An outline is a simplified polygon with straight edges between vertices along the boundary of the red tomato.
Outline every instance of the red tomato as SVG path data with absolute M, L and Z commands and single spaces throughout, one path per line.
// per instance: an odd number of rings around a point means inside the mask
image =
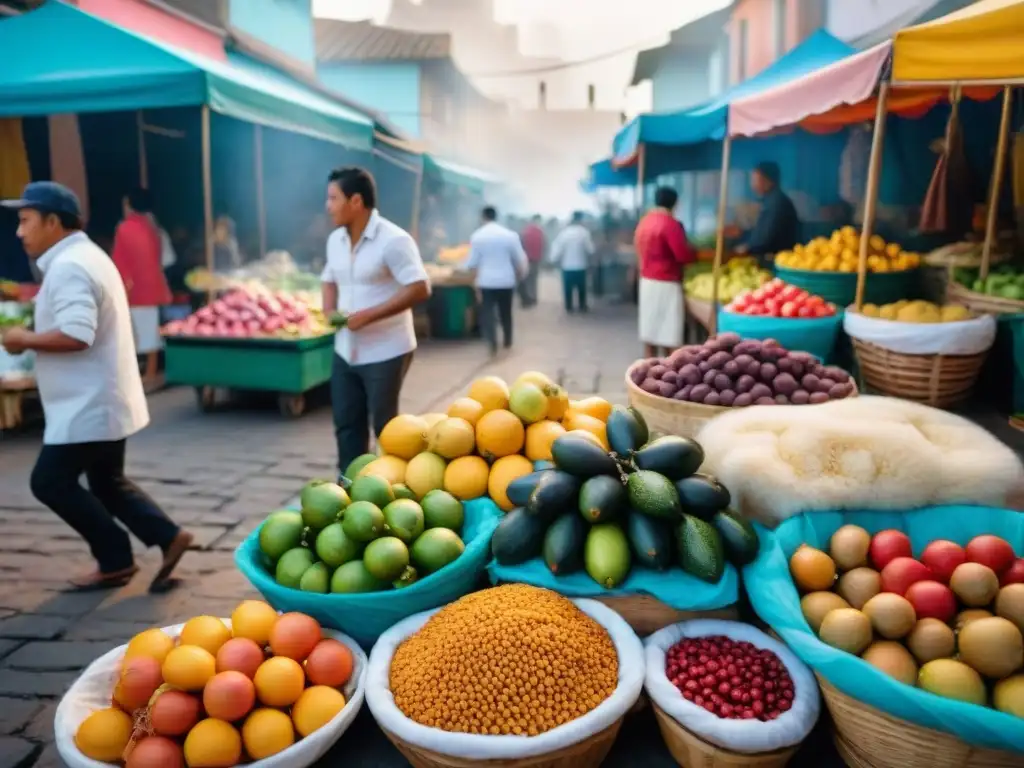
M 795 302 L 791 301 L 787 301 L 782 306 L 780 311 L 782 317 L 790 318 L 798 316 L 798 308 Z
M 819 318 L 824 317 L 830 316 L 834 313 L 824 306 L 818 306 L 814 308 L 814 316 Z
M 808 306 L 816 306 L 824 304 L 824 300 L 821 296 L 815 295 L 808 295 L 805 302 Z
M 806 305 L 804 305 L 798 308 L 797 316 L 803 318 L 813 317 L 814 313 L 813 309 Z
M 763 301 L 768 297 L 768 293 L 765 287 L 761 287 L 751 292 L 750 297 L 753 301 L 759 302 Z

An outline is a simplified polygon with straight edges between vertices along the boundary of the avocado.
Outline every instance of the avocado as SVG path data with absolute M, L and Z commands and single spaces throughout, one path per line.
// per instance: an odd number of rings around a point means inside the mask
M 555 469 L 557 468 L 554 462 L 549 460 L 542 459 L 533 462 L 534 471 L 540 471 L 548 469 Z
M 676 539 L 679 563 L 684 571 L 700 579 L 710 583 L 717 583 L 722 577 L 726 565 L 724 546 L 721 536 L 711 524 L 697 517 L 685 514 L 682 521 L 676 530 Z
M 740 517 L 729 510 L 725 510 L 714 515 L 711 522 L 721 536 L 727 557 L 734 566 L 741 567 L 752 563 L 758 555 L 760 543 L 756 532 L 750 521 Z
M 581 487 L 578 499 L 578 508 L 580 513 L 588 523 L 608 522 L 618 517 L 626 506 L 628 495 L 625 487 L 619 479 L 604 475 L 600 475 L 586 480 Z
M 667 521 L 654 518 L 633 511 L 628 517 L 626 531 L 632 551 L 640 565 L 658 571 L 664 571 L 670 568 L 674 559 L 674 551 L 671 526 Z
M 506 494 L 513 505 L 518 506 L 525 506 L 528 501 L 531 494 L 545 475 L 547 471 L 536 471 L 529 474 L 513 479 L 508 485 L 506 489 Z
M 705 520 L 710 520 L 714 514 L 728 507 L 731 502 L 731 497 L 727 489 L 712 476 L 698 473 L 677 481 L 675 485 L 683 511 L 689 514 L 695 515 Z
M 547 523 L 541 518 L 527 514 L 524 508 L 519 507 L 505 515 L 493 533 L 491 541 L 491 551 L 496 561 L 503 565 L 518 565 L 537 556 L 541 552 Z
M 560 470 L 548 470 L 530 496 L 526 508 L 527 514 L 539 517 L 546 523 L 550 522 L 558 515 L 577 506 L 577 496 L 580 486 L 579 479 Z
M 552 443 L 552 454 L 555 462 L 559 469 L 572 475 L 587 478 L 599 475 L 619 476 L 620 472 L 616 461 L 599 445 L 589 439 L 580 436 L 567 434 L 559 437 Z
M 640 427 L 632 413 L 625 407 L 617 405 L 612 408 L 606 423 L 606 434 L 612 451 L 620 457 L 627 457 L 642 444 L 639 440 L 641 432 Z
M 621 527 L 614 523 L 602 523 L 592 526 L 585 542 L 584 555 L 586 571 L 596 582 L 606 589 L 612 589 L 622 584 L 628 576 L 631 565 L 630 549 L 626 535 Z
M 650 434 L 649 429 L 646 421 L 643 415 L 633 406 L 629 406 L 627 410 L 635 419 L 638 429 L 636 441 L 638 445 L 644 445 L 650 440 Z
M 670 435 L 649 442 L 633 454 L 633 462 L 638 469 L 655 471 L 674 481 L 689 477 L 697 471 L 704 460 L 704 452 L 700 445 L 693 440 L 685 437 Z
M 633 509 L 643 514 L 674 521 L 679 519 L 682 511 L 678 494 L 671 481 L 661 474 L 648 470 L 639 470 L 629 476 L 626 483 L 629 504 Z
M 549 527 L 544 537 L 542 550 L 544 561 L 553 575 L 565 575 L 582 569 L 585 542 L 587 537 L 587 527 L 582 518 L 571 510 L 562 514 Z

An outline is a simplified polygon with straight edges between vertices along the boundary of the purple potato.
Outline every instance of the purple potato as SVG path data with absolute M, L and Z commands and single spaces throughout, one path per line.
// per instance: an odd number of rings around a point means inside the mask
M 713 406 L 717 406 L 721 404 L 720 394 L 712 391 L 705 396 L 704 403 L 706 405 Z
M 640 373 L 638 374 L 642 375 L 641 381 L 645 378 L 651 366 L 645 361 L 638 361 L 632 368 L 632 372 L 635 374 Z
M 819 380 L 817 388 L 817 391 L 827 393 L 831 391 L 836 384 L 837 383 L 830 379 L 824 378 Z
M 753 376 L 756 378 L 760 376 L 761 368 L 761 362 L 755 359 L 751 359 L 751 361 L 743 371 L 747 374 Z
M 808 367 L 808 370 L 815 375 L 820 378 L 827 378 L 828 374 L 824 366 L 819 363 L 815 363 Z
M 715 377 L 712 386 L 719 392 L 730 390 L 732 386 L 732 380 L 724 374 L 718 373 Z
M 675 384 L 664 381 L 660 381 L 659 384 L 660 390 L 659 394 L 663 397 L 670 398 L 675 394 L 678 388 Z
M 646 378 L 639 387 L 644 391 L 653 394 L 660 394 L 661 389 L 660 386 L 661 382 L 659 380 L 651 378 Z
M 744 340 L 734 346 L 732 351 L 735 356 L 748 355 L 755 357 L 759 355 L 762 345 L 760 341 L 754 340 Z
M 747 374 L 743 374 L 736 380 L 736 391 L 741 394 L 749 392 L 754 386 L 757 383 L 753 376 Z
M 696 384 L 701 382 L 702 375 L 697 365 L 691 363 L 686 365 L 679 371 L 677 379 L 679 381 L 688 384 Z
M 707 372 L 712 370 L 712 366 L 708 360 L 703 360 L 698 364 L 698 368 L 701 374 L 706 374 Z
M 724 350 L 724 345 L 720 344 L 715 337 L 710 337 L 703 345 L 704 349 L 708 350 L 712 354 L 716 353 Z
M 795 405 L 804 405 L 809 403 L 810 393 L 804 389 L 798 389 L 790 395 L 790 402 Z
M 686 365 L 692 363 L 694 359 L 692 353 L 685 349 L 679 349 L 669 356 L 667 362 L 672 369 L 678 371 Z
M 733 405 L 735 407 L 745 407 L 753 404 L 753 400 L 749 393 L 741 393 L 736 395 Z
M 748 354 L 735 355 L 734 360 L 740 368 L 745 368 L 750 365 L 750 363 L 754 362 L 754 358 Z
M 772 397 L 762 397 L 755 400 L 755 405 L 777 405 L 776 400 Z
M 761 380 L 765 382 L 772 382 L 779 373 L 778 367 L 774 364 L 770 362 L 765 362 L 760 367 L 760 372 L 759 372 Z
M 632 382 L 638 386 L 642 384 L 647 377 L 646 372 L 640 369 L 636 368 L 630 371 L 630 378 Z
M 722 366 L 722 372 L 734 379 L 740 372 L 740 368 L 735 360 L 730 360 Z
M 773 393 L 768 385 L 763 383 L 758 382 L 751 388 L 750 393 L 752 399 L 756 401 L 763 398 L 773 398 Z
M 652 378 L 658 379 L 669 369 L 666 365 L 658 364 L 651 367 L 648 372 L 648 376 Z
M 809 404 L 819 404 L 823 403 L 828 402 L 829 398 L 828 394 L 825 392 L 818 391 L 810 394 L 809 399 Z
M 777 404 L 786 405 L 790 403 L 789 399 L 786 395 L 782 394 L 777 394 L 775 397 L 775 401 Z
M 741 337 L 737 334 L 733 332 L 725 332 L 717 335 L 716 340 L 727 348 L 732 348 L 741 341 Z
M 676 385 L 678 381 L 678 374 L 672 370 L 667 370 L 661 377 L 661 382 L 667 382 L 671 384 Z
M 818 376 L 813 373 L 806 373 L 801 380 L 801 386 L 809 392 L 814 392 L 818 391 L 818 387 L 820 380 Z
M 705 361 L 713 355 L 716 350 L 712 350 L 706 346 L 700 346 L 696 354 L 698 361 Z
M 838 399 L 842 399 L 850 395 L 853 389 L 851 382 L 841 382 L 835 384 L 828 392 L 829 398 L 833 400 Z
M 648 358 L 644 361 L 648 366 L 648 368 L 664 363 L 663 358 L 653 357 L 652 358 Z
M 728 362 L 732 359 L 732 357 L 729 352 L 721 351 L 712 355 L 708 360 L 708 362 L 714 369 L 719 370 Z
M 711 388 L 705 384 L 698 384 L 693 387 L 690 392 L 690 401 L 698 403 L 703 403 L 707 395 L 711 392 Z
M 775 363 L 781 372 L 786 373 L 792 373 L 793 368 L 796 363 L 787 357 L 779 358 Z
M 791 356 L 779 361 L 780 365 L 784 361 L 790 364 L 789 372 L 798 380 L 802 377 L 805 371 L 805 364 L 801 361 L 792 359 Z
M 825 366 L 825 372 L 827 377 L 839 383 L 847 382 L 851 378 L 849 373 L 842 369 L 836 366 Z
M 788 355 L 787 351 L 782 347 L 764 344 L 761 351 L 761 360 L 767 362 L 774 362 Z
M 797 361 L 805 365 L 809 365 L 816 362 L 814 356 L 809 353 L 802 351 L 791 351 L 788 355 L 789 359 Z
M 772 380 L 772 387 L 776 393 L 786 396 L 790 395 L 796 391 L 798 387 L 797 381 L 790 373 L 780 373 Z
M 703 383 L 711 387 L 714 387 L 714 382 L 719 373 L 716 370 L 710 369 L 705 372 L 702 378 Z
M 688 401 L 693 386 L 687 384 L 679 389 L 674 396 L 674 399 L 682 401 Z
M 725 389 L 718 393 L 721 406 L 733 406 L 737 396 L 735 392 L 731 389 Z

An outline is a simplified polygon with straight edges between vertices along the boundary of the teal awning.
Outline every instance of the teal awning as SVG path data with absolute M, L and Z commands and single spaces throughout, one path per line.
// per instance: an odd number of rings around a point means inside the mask
M 70 113 L 127 111 L 208 104 L 217 113 L 254 123 L 299 133 L 362 150 L 372 149 L 373 120 L 270 66 L 244 56 L 232 54 L 226 64 L 142 36 L 63 3 L 51 0 L 36 10 L 0 21 L 0 49 L 3 53 L 0 69 L 0 117 L 18 117 Z
M 430 173 L 438 177 L 444 182 L 455 186 L 459 186 L 474 192 L 484 192 L 487 187 L 499 183 L 496 178 L 478 170 L 426 155 L 424 155 L 424 173 Z

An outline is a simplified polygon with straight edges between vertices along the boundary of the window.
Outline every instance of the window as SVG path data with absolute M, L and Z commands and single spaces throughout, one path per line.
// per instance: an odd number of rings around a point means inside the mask
M 748 21 L 745 19 L 740 19 L 737 27 L 736 56 L 736 62 L 735 83 L 741 82 L 746 79 L 748 66 L 747 60 L 748 50 Z
M 774 49 L 776 58 L 780 57 L 787 51 L 787 46 L 788 0 L 774 0 L 774 12 L 773 16 L 774 32 Z

